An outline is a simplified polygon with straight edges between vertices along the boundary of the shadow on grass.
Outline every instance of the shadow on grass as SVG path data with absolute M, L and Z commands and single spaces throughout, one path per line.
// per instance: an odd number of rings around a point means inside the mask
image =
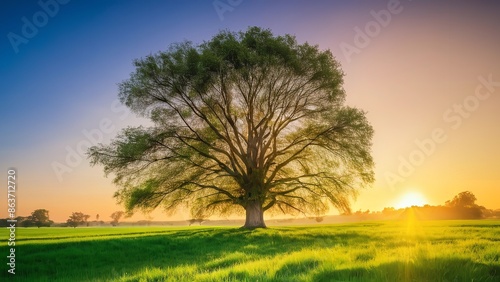
M 296 276 L 300 275 L 313 281 L 500 281 L 500 266 L 477 263 L 471 260 L 454 258 L 420 259 L 405 263 L 403 257 L 400 261 L 379 265 L 369 264 L 365 267 L 340 268 L 312 258 L 285 262 L 276 272 L 265 275 L 260 272 L 254 273 L 244 270 L 237 271 L 233 266 L 243 263 L 269 258 L 273 258 L 307 249 L 319 249 L 354 246 L 361 248 L 368 243 L 383 239 L 374 233 L 369 235 L 353 231 L 346 232 L 341 229 L 331 228 L 297 228 L 280 227 L 267 229 L 247 230 L 235 228 L 208 228 L 177 230 L 167 230 L 163 233 L 153 235 L 143 233 L 135 237 L 111 238 L 96 240 L 88 239 L 76 242 L 52 242 L 21 245 L 16 249 L 16 281 L 104 281 L 126 277 L 130 277 L 129 281 L 137 281 L 137 274 L 147 269 L 158 269 L 161 273 L 150 281 L 161 281 L 173 268 L 181 271 L 185 267 L 193 267 L 196 273 L 202 273 L 223 270 L 220 277 L 225 281 L 297 281 Z M 368 262 L 373 261 L 373 255 L 369 252 L 360 252 L 355 254 L 355 261 Z M 6 269 L 0 276 L 1 281 L 7 274 Z M 182 281 L 189 281 L 192 277 L 187 277 Z
M 194 265 L 207 271 L 230 267 L 237 263 L 275 256 L 308 248 L 334 247 L 336 244 L 355 245 L 374 238 L 353 232 L 347 233 L 312 233 L 299 229 L 276 228 L 249 230 L 239 229 L 204 228 L 191 230 L 173 230 L 163 234 L 132 237 L 94 240 L 90 239 L 76 242 L 51 242 L 46 244 L 38 243 L 22 245 L 16 249 L 16 257 L 19 258 L 16 265 L 16 276 L 17 280 L 32 281 L 89 281 L 106 280 L 136 273 L 146 268 L 174 268 L 189 265 Z

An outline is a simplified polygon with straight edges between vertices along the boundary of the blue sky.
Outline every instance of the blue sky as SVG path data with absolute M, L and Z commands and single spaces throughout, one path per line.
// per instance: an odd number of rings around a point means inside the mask
M 449 134 L 450 140 L 402 183 L 389 188 L 384 176 L 387 172 L 397 170 L 399 157 L 412 153 L 415 139 L 425 139 L 434 128 L 446 126 L 441 117 L 446 110 L 475 91 L 478 76 L 490 74 L 500 81 L 500 35 L 499 4 L 494 1 L 471 2 L 467 1 L 396 1 L 403 12 L 392 14 L 390 23 L 369 39 L 368 45 L 348 59 L 340 47 L 342 43 L 354 44 L 355 28 L 365 29 L 367 24 L 375 19 L 371 13 L 386 10 L 390 1 L 138 1 L 68 1 L 64 4 L 50 0 L 41 3 L 57 3 L 58 9 L 25 43 L 14 46 L 9 38 L 14 34 L 23 36 L 24 16 L 31 24 L 44 10 L 38 1 L 0 1 L 0 90 L 2 109 L 0 116 L 0 174 L 10 167 L 17 167 L 20 179 L 20 198 L 27 203 L 19 212 L 27 214 L 37 207 L 60 211 L 57 219 L 62 220 L 73 211 L 108 214 L 119 208 L 111 197 L 115 189 L 99 167 L 90 168 L 87 161 L 82 159 L 61 180 L 54 171 L 53 163 L 67 164 L 68 147 L 74 150 L 88 138 L 82 131 L 95 132 L 103 120 L 111 122 L 114 131 L 102 135 L 104 143 L 114 137 L 122 126 L 145 123 L 113 103 L 117 98 L 117 83 L 126 79 L 133 70 L 132 61 L 167 48 L 172 43 L 188 40 L 198 43 L 209 39 L 221 29 L 238 31 L 254 25 L 269 28 L 276 34 L 295 34 L 299 42 L 307 41 L 333 51 L 346 73 L 347 102 L 366 110 L 376 132 L 373 151 L 377 167 L 377 181 L 372 190 L 361 193 L 354 209 L 380 209 L 393 204 L 395 199 L 407 190 L 420 189 L 434 205 L 441 203 L 482 179 L 477 197 L 487 200 L 488 189 L 500 189 L 500 180 L 491 167 L 499 153 L 482 150 L 500 142 L 500 132 L 492 121 L 499 122 L 500 89 L 458 130 Z M 469 156 L 451 161 L 455 168 L 449 177 L 452 181 L 436 179 L 435 171 L 451 167 L 447 161 L 457 156 Z M 213 3 L 237 3 L 220 17 Z M 454 177 L 468 170 L 467 163 L 474 165 L 472 178 Z M 100 208 L 89 208 L 77 202 L 97 201 Z M 436 192 L 436 187 L 453 187 L 449 190 Z M 376 195 L 389 200 L 370 201 Z M 6 197 L 0 193 L 0 202 Z M 0 218 L 6 214 L 0 209 Z
M 232 11 L 224 12 L 222 22 L 211 1 L 190 1 L 188 5 L 182 1 L 148 1 L 147 5 L 138 1 L 71 1 L 64 5 L 59 4 L 59 11 L 43 26 L 38 28 L 36 35 L 25 44 L 18 44 L 18 53 L 6 36 L 11 32 L 21 36 L 24 23 L 21 18 L 25 17 L 31 22 L 35 13 L 43 10 L 36 1 L 4 1 L 2 11 L 3 24 L 2 28 L 1 55 L 2 98 L 7 106 L 2 115 L 13 117 L 15 122 L 1 124 L 3 132 L 10 132 L 2 137 L 2 143 L 8 145 L 10 150 L 14 148 L 25 149 L 34 145 L 53 140 L 52 136 L 71 129 L 80 118 L 88 114 L 88 109 L 107 104 L 116 97 L 116 84 L 127 77 L 132 70 L 132 60 L 167 48 L 169 44 L 185 40 L 200 42 L 207 39 L 221 29 L 241 30 L 250 25 L 272 26 L 274 21 L 272 8 L 283 10 L 283 5 L 266 5 L 266 11 L 256 6 L 251 6 L 244 1 Z M 283 15 L 290 18 L 298 16 L 296 9 L 284 7 Z M 2 151 L 7 148 L 2 145 Z M 316 7 L 317 12 L 322 10 Z

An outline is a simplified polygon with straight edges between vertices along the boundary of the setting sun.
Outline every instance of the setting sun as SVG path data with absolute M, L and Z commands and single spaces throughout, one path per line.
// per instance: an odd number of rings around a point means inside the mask
M 427 200 L 425 198 L 421 193 L 415 192 L 410 192 L 405 194 L 398 200 L 396 205 L 395 208 L 404 208 L 414 206 L 422 206 L 426 204 L 427 204 Z

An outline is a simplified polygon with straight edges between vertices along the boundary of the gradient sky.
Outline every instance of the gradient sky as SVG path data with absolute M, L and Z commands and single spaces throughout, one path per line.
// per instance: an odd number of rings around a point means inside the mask
M 18 173 L 17 214 L 25 216 L 39 208 L 49 209 L 52 220 L 64 222 L 73 211 L 80 211 L 107 221 L 111 212 L 121 209 L 112 197 L 116 189 L 104 175 L 101 167 L 90 167 L 87 160 L 76 152 L 94 138 L 107 143 L 124 126 L 145 123 L 116 103 L 118 90 L 116 84 L 126 79 L 133 70 L 132 61 L 167 48 L 172 43 L 189 40 L 199 44 L 223 29 L 238 31 L 253 26 L 269 28 L 276 34 L 294 34 L 299 42 L 308 42 L 332 51 L 346 73 L 345 86 L 348 104 L 364 109 L 375 130 L 373 152 L 376 165 L 376 183 L 361 192 L 352 209 L 377 210 L 397 205 L 409 193 L 420 193 L 430 205 L 442 204 L 460 192 L 468 190 L 475 194 L 480 204 L 490 208 L 500 208 L 500 21 L 500 5 L 498 1 L 364 1 L 149 1 L 85 1 L 41 0 L 40 3 L 57 3 L 47 15 L 38 1 L 0 1 L 0 92 L 1 98 L 0 125 L 0 210 L 0 218 L 7 218 L 7 169 L 14 166 Z M 54 169 L 55 164 L 65 165 L 71 170 L 58 175 Z M 166 219 L 159 211 L 153 214 L 154 220 Z M 34 22 L 39 24 L 34 31 L 28 26 Z M 217 5 L 231 8 L 217 12 Z M 177 215 L 177 219 L 185 219 L 186 215 Z

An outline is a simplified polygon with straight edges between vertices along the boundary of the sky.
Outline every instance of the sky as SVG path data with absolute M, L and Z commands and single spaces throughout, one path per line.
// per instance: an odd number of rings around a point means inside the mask
M 478 204 L 495 209 L 500 207 L 500 54 L 500 5 L 498 1 L 431 1 L 427 0 L 353 1 L 272 1 L 226 0 L 204 1 L 101 1 L 53 0 L 25 1 L 5 0 L 0 2 L 0 212 L 0 218 L 7 218 L 7 170 L 14 167 L 17 172 L 17 215 L 26 216 L 36 209 L 49 209 L 51 220 L 64 222 L 72 212 L 80 211 L 107 221 L 112 212 L 122 209 L 112 197 L 117 188 L 112 183 L 112 177 L 105 178 L 102 167 L 91 167 L 83 152 L 91 144 L 110 141 L 124 126 L 146 124 L 146 120 L 135 116 L 117 101 L 117 83 L 127 79 L 133 70 L 133 60 L 167 49 L 170 44 L 187 40 L 200 44 L 222 30 L 240 31 L 255 26 L 271 29 L 274 34 L 293 34 L 300 43 L 308 42 L 331 51 L 342 66 L 345 76 L 346 104 L 364 109 L 375 131 L 372 150 L 376 180 L 371 187 L 361 190 L 352 210 L 381 210 L 385 207 L 398 207 L 410 197 L 418 198 L 419 203 L 442 204 L 464 190 L 476 194 Z M 151 214 L 152 220 L 163 220 L 167 217 L 160 211 Z M 179 214 L 170 219 L 186 219 L 187 215 Z M 131 220 L 144 218 L 138 213 Z

